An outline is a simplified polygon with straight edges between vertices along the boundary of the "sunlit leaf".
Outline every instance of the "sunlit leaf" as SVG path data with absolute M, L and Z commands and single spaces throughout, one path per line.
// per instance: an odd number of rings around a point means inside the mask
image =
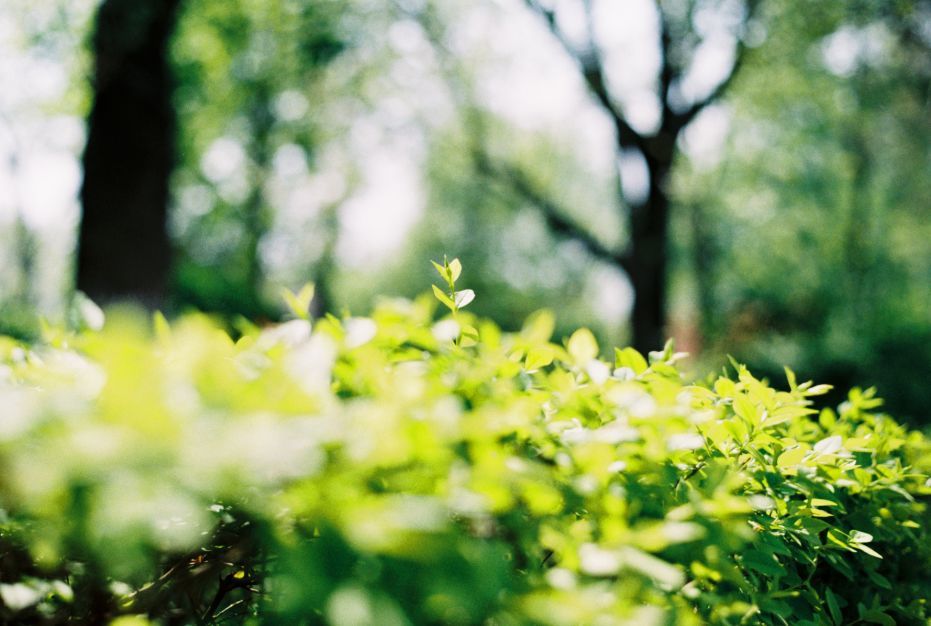
M 456 305 L 450 297 L 441 289 L 435 285 L 432 285 L 432 289 L 435 296 L 439 301 L 452 311 L 455 311 Z
M 457 281 L 460 276 L 462 271 L 462 267 L 461 263 L 458 258 L 454 258 L 453 260 L 449 262 L 449 273 L 451 281 L 453 282 Z
M 625 367 L 629 368 L 636 374 L 640 374 L 647 370 L 648 364 L 645 358 L 636 350 L 630 347 L 622 348 L 615 348 L 615 365 L 619 368 Z
M 463 308 L 472 302 L 475 298 L 475 294 L 473 290 L 469 289 L 464 290 L 456 291 L 455 296 L 455 304 L 457 308 Z
M 586 328 L 582 328 L 575 331 L 570 338 L 567 344 L 567 349 L 569 353 L 578 364 L 584 364 L 598 356 L 598 345 L 592 332 Z

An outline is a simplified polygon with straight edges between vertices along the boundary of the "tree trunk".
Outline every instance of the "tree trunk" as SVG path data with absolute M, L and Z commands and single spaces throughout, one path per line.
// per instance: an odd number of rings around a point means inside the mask
M 105 0 L 98 11 L 93 42 L 95 58 L 94 103 L 89 119 L 89 133 L 83 159 L 84 179 L 81 191 L 83 210 L 77 253 L 77 287 L 99 302 L 130 298 L 152 308 L 164 306 L 172 252 L 167 231 L 169 179 L 174 163 L 175 119 L 171 101 L 172 83 L 167 52 L 169 39 L 173 32 L 180 0 Z
M 648 195 L 644 203 L 630 208 L 631 241 L 628 259 L 628 271 L 634 294 L 634 301 L 631 316 L 632 345 L 642 353 L 661 349 L 666 339 L 667 261 L 669 210 L 669 200 L 665 187 L 666 180 L 671 166 L 671 155 L 667 160 L 646 156 L 650 178 Z

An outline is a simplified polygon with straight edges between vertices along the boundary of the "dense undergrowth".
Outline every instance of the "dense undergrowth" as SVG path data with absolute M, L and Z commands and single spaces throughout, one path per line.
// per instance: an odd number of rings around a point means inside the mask
M 89 623 L 144 624 L 266 623 L 335 625 L 518 624 L 928 624 L 931 584 L 927 508 L 930 458 L 927 440 L 882 414 L 871 391 L 853 390 L 838 410 L 812 408 L 823 387 L 797 381 L 787 369 L 787 388 L 779 391 L 738 365 L 709 384 L 685 384 L 671 346 L 645 357 L 625 348 L 607 362 L 590 332 L 581 328 L 563 344 L 552 342 L 553 318 L 544 311 L 533 316 L 513 335 L 462 310 L 475 295 L 454 286 L 461 267 L 455 262 L 437 267 L 446 284 L 416 301 L 385 299 L 368 318 L 305 318 L 311 291 L 287 295 L 297 320 L 263 329 L 242 325 L 236 340 L 203 315 L 150 323 L 130 312 L 113 309 L 101 331 L 48 329 L 42 342 L 0 341 L 0 623 Z

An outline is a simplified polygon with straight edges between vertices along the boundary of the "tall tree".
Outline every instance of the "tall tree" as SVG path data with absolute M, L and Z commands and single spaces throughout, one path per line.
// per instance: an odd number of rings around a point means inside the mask
M 640 197 L 626 196 L 617 171 L 617 190 L 620 206 L 625 208 L 629 237 L 627 249 L 619 252 L 608 248 L 594 235 L 578 225 L 524 172 L 510 164 L 497 162 L 487 154 L 480 155 L 481 169 L 494 176 L 508 180 L 514 189 L 543 212 L 553 231 L 581 242 L 597 258 L 622 268 L 629 277 L 634 293 L 631 327 L 633 345 L 642 351 L 657 349 L 663 343 L 666 331 L 668 246 L 670 214 L 670 196 L 667 184 L 677 151 L 677 143 L 683 131 L 703 109 L 723 96 L 743 62 L 746 53 L 745 34 L 759 0 L 745 0 L 739 3 L 687 0 L 676 2 L 656 2 L 660 59 L 655 88 L 660 108 L 659 122 L 649 133 L 635 128 L 624 108 L 622 94 L 614 92 L 606 70 L 606 55 L 595 34 L 592 0 L 577 0 L 587 22 L 586 40 L 579 43 L 562 30 L 556 8 L 538 0 L 524 0 L 527 7 L 540 17 L 564 50 L 574 61 L 592 97 L 613 124 L 617 159 L 635 154 L 641 158 L 648 172 L 647 192 Z M 683 80 L 691 70 L 703 38 L 696 25 L 700 19 L 699 13 L 718 10 L 724 15 L 737 13 L 739 24 L 735 30 L 734 59 L 721 81 L 704 96 L 689 102 L 683 96 Z
M 84 178 L 81 194 L 83 209 L 77 253 L 77 287 L 98 301 L 131 298 L 151 307 L 161 306 L 165 300 L 172 249 L 166 228 L 170 177 L 174 162 L 175 120 L 171 102 L 172 82 L 167 50 L 181 0 L 105 0 L 98 11 L 93 42 L 95 61 L 93 84 L 94 100 L 89 119 L 89 135 L 83 158 Z

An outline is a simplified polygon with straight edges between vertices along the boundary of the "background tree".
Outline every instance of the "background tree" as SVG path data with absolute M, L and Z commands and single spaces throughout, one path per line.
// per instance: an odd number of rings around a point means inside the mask
M 676 225 L 677 240 L 691 243 L 690 273 L 694 273 L 700 323 L 708 355 L 727 352 L 776 377 L 783 362 L 792 362 L 806 375 L 838 385 L 877 384 L 892 411 L 925 421 L 929 392 L 912 380 L 913 372 L 931 370 L 929 307 L 931 303 L 931 253 L 928 247 L 931 156 L 928 94 L 931 83 L 931 43 L 926 32 L 928 3 L 888 4 L 825 2 L 802 17 L 787 3 L 773 2 L 765 6 L 768 35 L 733 94 L 731 139 L 726 143 L 718 164 L 710 169 L 680 168 L 675 195 L 692 208 Z
M 444 107 L 432 104 L 424 115 L 426 154 L 422 164 L 427 192 L 424 217 L 414 230 L 404 254 L 388 267 L 389 283 L 399 292 L 414 295 L 412 275 L 429 278 L 418 259 L 439 258 L 451 250 L 472 269 L 470 283 L 480 293 L 492 294 L 490 298 L 479 298 L 471 307 L 509 328 L 543 306 L 556 311 L 557 333 L 567 332 L 575 325 L 586 324 L 602 337 L 618 338 L 623 296 L 626 286 L 621 275 L 594 268 L 586 248 L 561 231 L 561 224 L 619 235 L 622 226 L 615 211 L 610 177 L 579 158 L 578 147 L 560 137 L 516 127 L 513 122 L 493 112 L 480 96 L 479 75 L 495 62 L 474 57 L 471 50 L 456 49 L 456 42 L 475 5 L 429 2 L 411 9 L 402 3 L 399 20 L 407 20 L 420 44 L 418 55 L 429 60 L 426 73 L 433 79 L 422 88 L 442 94 Z M 515 183 L 524 172 L 533 172 L 533 187 L 515 189 Z M 527 198 L 532 192 L 534 198 L 558 207 L 543 213 Z M 490 19 L 506 19 L 496 6 L 480 5 L 489 11 Z M 349 293 L 357 307 L 366 306 L 358 294 Z M 509 172 L 489 170 L 492 161 Z M 487 33 L 488 38 L 504 37 L 501 33 Z M 385 280 L 384 269 L 378 279 Z
M 486 163 L 485 169 L 509 178 L 517 191 L 524 194 L 540 209 L 548 213 L 559 230 L 584 244 L 592 254 L 623 268 L 631 281 L 634 297 L 631 319 L 632 345 L 643 351 L 657 349 L 665 341 L 666 333 L 670 200 L 667 184 L 681 133 L 701 111 L 724 94 L 744 60 L 746 30 L 757 4 L 755 0 L 742 3 L 726 2 L 657 2 L 659 69 L 656 79 L 656 95 L 660 107 L 659 121 L 652 130 L 637 130 L 625 113 L 624 96 L 613 92 L 607 72 L 603 43 L 597 39 L 593 0 L 579 0 L 586 24 L 586 37 L 578 44 L 560 27 L 559 12 L 535 0 L 526 0 L 527 6 L 541 17 L 568 54 L 572 56 L 591 94 L 611 121 L 615 134 L 617 159 L 634 158 L 645 164 L 648 179 L 646 193 L 637 198 L 626 192 L 618 174 L 619 204 L 627 209 L 628 242 L 626 251 L 616 252 L 605 249 L 596 238 L 558 214 L 555 206 L 536 190 L 525 174 L 508 166 Z M 710 92 L 692 100 L 687 99 L 684 82 L 704 38 L 699 20 L 716 11 L 725 25 L 730 17 L 735 50 L 733 62 L 722 79 Z
M 452 3 L 425 3 L 415 14 L 439 58 L 437 64 L 460 116 L 462 148 L 474 161 L 459 172 L 464 179 L 473 178 L 479 190 L 510 196 L 511 213 L 527 204 L 540 212 L 548 229 L 559 240 L 571 241 L 596 261 L 623 271 L 629 280 L 634 299 L 630 317 L 630 342 L 644 352 L 661 347 L 667 336 L 669 258 L 673 252 L 669 239 L 671 200 L 668 184 L 681 134 L 704 109 L 721 98 L 732 83 L 746 55 L 750 26 L 757 3 L 719 1 L 646 3 L 642 20 L 656 19 L 657 72 L 651 84 L 657 111 L 655 123 L 632 122 L 629 110 L 643 94 L 629 93 L 615 83 L 618 73 L 630 70 L 634 63 L 646 63 L 651 54 L 649 41 L 623 59 L 617 52 L 618 41 L 607 41 L 604 10 L 609 4 L 584 0 L 547 4 L 527 0 L 523 4 L 539 18 L 571 60 L 598 110 L 610 121 L 614 155 L 608 170 L 594 175 L 595 179 L 609 178 L 614 197 L 602 197 L 603 179 L 593 186 L 597 193 L 568 194 L 560 186 L 586 185 L 593 175 L 567 163 L 573 150 L 555 146 L 552 138 L 522 136 L 519 130 L 502 126 L 476 94 L 475 70 L 456 48 L 457 23 L 465 20 Z M 696 88 L 694 74 L 708 68 L 700 56 L 723 41 L 730 46 L 731 60 L 724 63 L 708 89 Z M 642 165 L 646 182 L 642 191 L 623 183 L 619 165 L 623 160 Z M 583 27 L 571 29 L 572 18 L 581 16 Z M 473 267 L 488 259 L 469 259 Z M 564 295 L 578 291 L 572 288 L 559 291 Z M 558 169 L 573 173 L 559 176 Z M 585 281 L 571 280 L 576 287 Z
M 77 252 L 77 287 L 102 303 L 118 298 L 133 298 L 150 306 L 162 306 L 165 300 L 172 251 L 167 232 L 169 178 L 174 162 L 175 113 L 171 103 L 172 81 L 166 52 L 173 31 L 180 0 L 154 0 L 146 3 L 133 0 L 105 0 L 98 11 L 93 39 L 94 57 L 94 98 L 88 124 L 88 138 L 83 160 L 84 180 L 81 195 L 83 208 Z

